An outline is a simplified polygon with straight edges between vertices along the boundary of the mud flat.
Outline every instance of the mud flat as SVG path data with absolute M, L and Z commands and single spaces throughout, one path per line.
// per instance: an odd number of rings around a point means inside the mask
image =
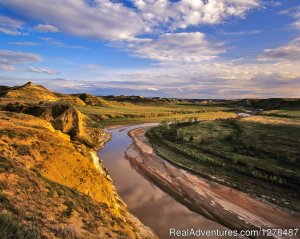
M 178 237 L 170 236 L 170 229 L 173 228 L 180 230 L 191 229 L 211 230 L 228 231 L 229 229 L 220 224 L 205 217 L 196 212 L 192 211 L 179 201 L 157 186 L 148 175 L 139 170 L 135 163 L 127 159 L 128 155 L 138 157 L 139 153 L 131 147 L 133 142 L 128 135 L 128 131 L 136 128 L 156 125 L 154 124 L 148 124 L 144 125 L 137 125 L 125 126 L 107 130 L 111 135 L 111 140 L 105 144 L 105 146 L 98 154 L 115 186 L 123 202 L 127 203 L 127 209 L 145 225 L 151 228 L 157 234 L 159 238 L 165 239 L 170 238 L 196 238 L 194 237 Z M 210 238 L 219 238 L 216 236 L 210 236 Z M 233 238 L 228 236 L 222 238 Z
M 299 215 L 287 212 L 268 203 L 255 199 L 244 193 L 239 191 L 199 177 L 167 161 L 156 155 L 150 145 L 149 145 L 145 136 L 145 132 L 150 127 L 144 127 L 131 130 L 128 133 L 134 142 L 133 146 L 127 150 L 126 154 L 127 158 L 136 169 L 146 176 L 157 185 L 172 196 L 192 210 L 204 216 L 209 219 L 219 223 L 228 228 L 240 230 L 260 228 L 299 228 L 299 223 L 300 219 Z M 278 237 L 274 236 L 274 238 L 283 238 L 284 236 Z M 290 238 L 299 238 L 299 234 L 295 237 Z

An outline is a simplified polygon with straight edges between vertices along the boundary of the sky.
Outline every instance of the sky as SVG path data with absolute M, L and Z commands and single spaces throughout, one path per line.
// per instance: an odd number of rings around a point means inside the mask
M 91 93 L 95 95 L 135 95 L 184 98 L 219 99 L 289 97 L 300 97 L 300 0 L 294 0 L 79 0 L 0 0 L 0 85 L 8 85 L 12 86 L 24 84 L 29 81 L 63 93 Z

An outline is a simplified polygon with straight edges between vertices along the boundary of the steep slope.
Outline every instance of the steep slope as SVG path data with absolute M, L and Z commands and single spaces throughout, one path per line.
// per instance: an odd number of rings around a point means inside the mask
M 143 226 L 127 212 L 125 206 L 118 197 L 104 168 L 100 165 L 95 166 L 88 148 L 81 144 L 70 141 L 70 137 L 60 131 L 55 130 L 49 122 L 32 116 L 17 113 L 5 112 L 0 112 L 0 194 L 0 221 L 1 231 L 0 236 L 5 236 L 6 226 L 3 230 L 3 224 L 18 222 L 16 227 L 33 229 L 24 233 L 31 236 L 26 238 L 155 238 L 151 231 Z M 25 238 L 17 236 L 13 238 Z
M 26 239 L 43 238 L 92 238 L 157 238 L 154 234 L 137 219 L 127 212 L 126 207 L 118 196 L 107 171 L 101 164 L 94 151 L 104 144 L 108 137 L 101 129 L 93 128 L 93 121 L 77 110 L 71 102 L 77 105 L 84 105 L 85 103 L 75 96 L 54 93 L 41 86 L 37 86 L 31 83 L 19 87 L 1 87 L 0 104 L 0 238 Z

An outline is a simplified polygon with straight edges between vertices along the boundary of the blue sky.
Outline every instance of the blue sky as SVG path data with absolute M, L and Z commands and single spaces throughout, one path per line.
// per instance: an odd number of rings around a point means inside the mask
M 192 98 L 300 97 L 300 5 L 298 0 L 177 0 L 128 0 L 124 1 L 96 0 L 46 0 L 42 1 L 28 0 L 0 0 L 0 85 L 19 85 L 30 81 L 60 92 L 88 92 L 99 95 L 119 94 L 153 96 Z

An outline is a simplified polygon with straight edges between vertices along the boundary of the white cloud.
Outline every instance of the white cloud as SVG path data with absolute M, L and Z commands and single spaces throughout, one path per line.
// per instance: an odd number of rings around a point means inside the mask
M 5 50 L 0 50 L 0 69 L 7 70 L 14 70 L 16 64 L 21 64 L 31 62 L 41 61 L 41 57 L 40 56 L 36 54 L 13 51 Z
M 145 39 L 144 41 L 140 41 L 126 42 L 126 46 L 132 54 L 139 57 L 151 59 L 156 60 L 162 62 L 199 62 L 207 60 L 211 60 L 217 58 L 220 53 L 224 52 L 224 49 L 222 49 L 222 43 L 216 43 L 207 39 L 204 33 L 198 32 L 192 32 L 190 33 L 168 33 L 160 35 L 157 39 Z M 122 43 L 119 47 L 123 47 Z
M 163 0 L 131 0 L 136 8 L 130 8 L 120 3 L 107 0 L 88 1 L 78 0 L 79 1 L 67 0 L 38 1 L 32 0 L 25 1 L 21 0 L 2 0 L 0 4 L 12 8 L 22 14 L 34 19 L 49 23 L 49 25 L 44 25 L 40 24 L 36 29 L 45 30 L 60 30 L 74 35 L 109 40 L 118 40 L 131 39 L 144 33 L 151 32 L 162 32 L 162 29 L 174 30 L 180 28 L 184 29 L 190 26 L 196 26 L 202 24 L 218 24 L 231 17 L 244 17 L 246 13 L 252 9 L 259 7 L 261 0 L 183 0 L 179 1 Z
M 88 92 L 99 95 L 115 94 L 119 94 L 152 96 L 157 95 L 171 97 L 194 98 L 235 98 L 256 97 L 260 98 L 269 97 L 300 97 L 300 70 L 297 64 L 293 64 L 290 62 L 266 62 L 252 63 L 233 61 L 205 62 L 190 64 L 182 64 L 158 65 L 145 69 L 125 70 L 127 69 L 103 69 L 105 74 L 101 75 L 99 74 L 85 79 L 80 75 L 72 75 L 71 80 L 66 80 L 46 79 L 38 82 L 56 91 L 71 92 Z M 1 82 L 6 78 L 1 75 L 0 80 Z M 13 84 L 12 80 L 8 81 L 9 84 Z M 24 79 L 24 83 L 29 81 Z M 152 90 L 159 89 L 159 91 Z
M 266 61 L 300 61 L 300 37 L 295 39 L 286 45 L 273 49 L 265 49 L 263 54 L 259 55 L 258 58 L 259 60 Z
M 154 87 L 148 87 L 147 89 L 151 91 L 158 91 L 158 89 Z
M 94 1 L 94 4 L 88 4 L 88 1 L 76 0 L 78 1 L 68 0 L 60 1 L 62 0 L 43 1 L 29 0 L 25 1 L 21 0 L 2 0 L 0 4 L 11 8 L 28 17 L 48 23 L 57 27 L 61 31 L 78 36 L 92 38 L 111 40 L 115 40 L 132 38 L 138 34 L 143 32 L 145 27 L 143 21 L 140 16 L 131 9 L 128 8 L 119 3 L 114 3 L 108 0 L 100 0 Z
M 5 34 L 18 36 L 19 35 L 23 35 L 24 33 L 23 34 L 21 30 L 22 28 L 23 22 L 6 16 L 0 15 L 0 32 Z
M 39 43 L 31 42 L 8 42 L 8 44 L 14 45 L 29 46 L 39 46 L 40 44 Z
M 219 54 L 225 51 L 221 43 L 216 42 L 209 39 L 201 32 L 179 33 L 171 33 L 175 29 L 204 24 L 217 24 L 233 16 L 238 17 L 242 17 L 250 10 L 259 6 L 260 0 L 183 0 L 179 1 L 163 0 L 131 0 L 136 8 L 130 8 L 120 3 L 108 0 L 86 1 L 61 0 L 45 1 L 39 1 L 29 0 L 25 2 L 21 0 L 2 0 L 0 4 L 3 4 L 27 16 L 48 23 L 36 25 L 35 29 L 41 31 L 60 31 L 83 37 L 94 38 L 117 41 L 113 46 L 119 46 L 128 51 L 133 55 L 144 58 L 152 59 L 161 62 L 198 62 L 215 59 L 217 58 Z M 79 46 L 71 46 L 52 38 L 40 38 L 55 47 L 83 48 Z M 156 37 L 149 39 L 138 38 L 145 33 L 156 33 Z
M 204 33 L 196 32 L 174 33 L 175 30 L 206 24 L 220 24 L 232 17 L 243 18 L 250 10 L 260 7 L 261 1 L 257 0 L 183 0 L 179 1 L 161 0 L 132 0 L 136 8 L 129 8 L 115 1 L 103 0 L 87 1 L 59 0 L 45 1 L 1 0 L 1 3 L 27 17 L 48 24 L 39 24 L 40 28 L 46 30 L 52 26 L 62 32 L 82 37 L 110 40 L 115 41 L 111 44 L 126 50 L 131 54 L 143 58 L 155 60 L 161 62 L 146 69 L 108 69 L 98 65 L 92 64 L 81 67 L 76 66 L 72 79 L 67 81 L 55 80 L 58 89 L 62 88 L 70 90 L 88 91 L 95 92 L 101 88 L 118 89 L 118 92 L 133 92 L 140 91 L 149 94 L 162 94 L 173 96 L 196 98 L 213 98 L 266 97 L 299 97 L 299 82 L 300 77 L 299 60 L 300 53 L 299 38 L 283 46 L 272 49 L 267 49 L 257 57 L 258 61 L 252 58 L 250 63 L 244 60 L 238 61 L 221 60 L 219 56 L 226 50 L 224 44 L 209 38 Z M 7 51 L 0 51 L 0 69 L 13 70 L 17 64 L 40 60 L 40 56 L 27 53 Z M 22 23 L 8 18 L 4 18 L 6 23 L 1 25 L 5 30 L 11 30 L 21 34 Z M 60 47 L 81 48 L 80 46 L 70 46 L 56 39 L 42 37 L 43 45 Z M 28 66 L 27 71 L 48 74 L 55 74 L 53 70 Z M 254 34 L 258 35 L 259 31 L 240 31 L 238 32 L 223 32 L 223 34 L 239 36 Z M 295 19 L 293 26 L 299 28 L 299 16 L 294 9 L 291 16 Z M 150 38 L 142 38 L 144 33 L 156 33 Z M 269 5 L 276 6 L 278 2 L 270 1 Z M 44 82 L 51 87 L 53 82 Z M 22 58 L 23 54 L 27 54 L 27 58 Z M 32 43 L 22 43 L 27 46 Z
M 0 62 L 0 70 L 4 70 L 11 71 L 15 70 L 15 66 L 7 64 L 4 64 Z
M 80 49 L 89 49 L 87 48 L 82 46 L 76 45 L 69 45 L 56 39 L 48 37 L 40 37 L 39 39 L 52 46 L 57 47 L 63 48 Z
M 185 28 L 192 26 L 196 26 L 200 24 L 218 24 L 232 16 L 237 17 L 243 17 L 251 9 L 259 7 L 260 3 L 260 0 L 248 0 L 244 1 L 238 0 L 184 0 L 180 1 L 158 0 L 133 0 L 133 2 L 143 16 L 144 20 L 154 26 L 159 26 L 162 24 L 168 25 L 170 29 Z
M 40 24 L 36 26 L 35 25 L 34 29 L 39 32 L 45 32 L 43 33 L 50 32 L 57 32 L 59 31 L 58 28 L 52 25 L 46 24 Z
M 247 63 L 228 61 L 220 62 L 205 62 L 194 64 L 168 65 L 152 67 L 148 69 L 119 74 L 110 73 L 110 77 L 127 82 L 125 87 L 133 89 L 131 90 L 150 88 L 159 89 L 160 93 L 173 97 L 194 98 L 233 98 L 256 97 L 300 97 L 299 86 L 300 88 L 300 70 L 297 64 L 293 64 L 285 62 L 269 63 Z M 101 83 L 103 87 L 118 88 L 122 89 L 121 84 L 110 82 L 112 83 Z M 97 87 L 98 82 L 102 82 L 100 78 L 99 80 L 94 80 L 94 85 L 89 82 L 90 87 Z
M 0 15 L 0 24 L 2 25 L 11 26 L 17 28 L 21 27 L 23 24 L 23 22 L 19 20 L 14 19 L 6 16 Z
M 269 5 L 273 7 L 277 7 L 282 5 L 282 2 L 276 1 L 271 1 L 269 0 L 265 2 L 265 5 Z
M 49 74 L 50 75 L 59 74 L 60 72 L 53 70 L 45 68 L 38 68 L 29 66 L 27 69 L 27 71 L 35 73 Z
M 10 29 L 6 27 L 0 27 L 0 32 L 5 34 L 19 36 L 17 35 L 22 35 L 22 33 L 14 29 Z
M 288 15 L 293 18 L 296 20 L 291 24 L 291 28 L 292 27 L 296 29 L 300 30 L 300 4 L 299 6 L 281 11 L 280 14 L 287 15 Z
M 84 65 L 80 68 L 87 70 L 94 71 L 98 72 L 96 71 L 102 71 L 104 68 L 104 66 L 96 64 L 86 64 L 88 65 Z
M 250 31 L 245 31 L 231 32 L 221 31 L 220 33 L 224 35 L 233 36 L 242 36 L 249 35 L 253 35 L 261 33 L 261 31 L 256 30 L 252 30 Z
M 292 27 L 293 27 L 300 30 L 300 16 L 299 19 L 298 19 L 294 22 L 292 23 Z

